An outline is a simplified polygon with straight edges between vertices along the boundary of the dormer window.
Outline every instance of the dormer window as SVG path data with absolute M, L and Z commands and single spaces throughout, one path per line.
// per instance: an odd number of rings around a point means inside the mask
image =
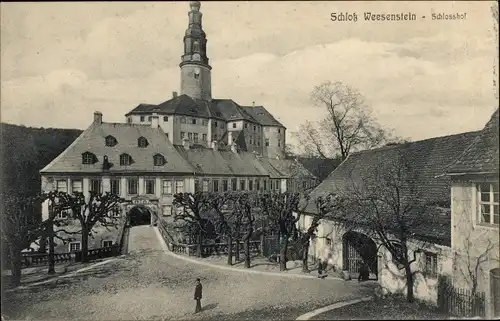
M 117 141 L 116 138 L 110 135 L 109 135 L 105 137 L 105 145 L 109 147 L 113 147 L 113 146 L 117 145 Z
M 159 154 L 155 154 L 153 158 L 154 158 L 154 166 L 162 166 L 166 164 L 166 161 L 163 155 Z
M 126 166 L 131 165 L 133 161 L 131 156 L 128 154 L 125 153 L 120 155 L 120 165 L 122 166 Z
M 232 128 L 236 128 L 237 124 L 236 123 L 232 123 Z
M 92 153 L 88 152 L 84 152 L 82 155 L 82 164 L 93 164 L 97 162 L 97 157 Z
M 164 116 L 163 119 L 164 122 L 168 122 L 168 116 Z
M 148 142 L 147 139 L 141 136 L 141 137 L 138 138 L 138 147 L 143 148 L 144 148 L 148 146 Z
M 197 123 L 195 118 L 192 118 L 191 122 L 193 123 L 191 124 L 196 124 Z

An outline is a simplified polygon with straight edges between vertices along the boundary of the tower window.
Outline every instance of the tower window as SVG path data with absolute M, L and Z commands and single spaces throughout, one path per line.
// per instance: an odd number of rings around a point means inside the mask
M 117 142 L 116 138 L 110 135 L 108 135 L 107 137 L 106 135 L 105 141 L 105 145 L 109 147 L 112 147 L 116 145 L 117 143 Z
M 97 157 L 92 153 L 88 152 L 84 152 L 82 155 L 82 164 L 93 164 L 97 161 Z
M 196 124 L 197 123 L 195 118 L 192 119 L 192 124 Z
M 163 119 L 164 122 L 168 122 L 168 116 L 164 116 Z
M 199 42 L 197 41 L 196 40 L 193 44 L 193 51 L 198 52 L 199 52 L 200 48 L 199 47 Z
M 127 166 L 132 164 L 132 159 L 130 155 L 128 154 L 121 154 L 120 157 L 120 165 L 123 166 Z
M 138 147 L 144 148 L 148 146 L 148 142 L 147 139 L 141 136 L 141 137 L 138 138 Z

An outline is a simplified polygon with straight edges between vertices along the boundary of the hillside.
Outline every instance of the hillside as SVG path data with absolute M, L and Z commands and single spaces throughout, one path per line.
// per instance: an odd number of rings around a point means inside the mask
M 40 190 L 40 181 L 39 170 L 41 169 L 61 153 L 65 149 L 81 134 L 82 130 L 72 129 L 44 128 L 36 128 L 0 123 L 0 138 L 1 190 L 1 194 L 12 193 L 20 195 L 36 195 Z

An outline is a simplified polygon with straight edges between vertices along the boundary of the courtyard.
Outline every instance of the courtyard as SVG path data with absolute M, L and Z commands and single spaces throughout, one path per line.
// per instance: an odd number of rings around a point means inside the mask
M 106 320 L 115 319 L 197 319 L 201 320 L 218 319 L 295 319 L 300 315 L 323 306 L 372 294 L 371 285 L 330 279 L 310 279 L 253 274 L 240 271 L 223 270 L 196 264 L 176 258 L 164 252 L 153 228 L 149 226 L 136 226 L 130 230 L 128 250 L 129 254 L 113 261 L 66 278 L 60 278 L 53 282 L 29 287 L 6 293 L 4 297 L 3 314 L 8 319 L 91 319 Z M 203 312 L 193 315 L 195 304 L 193 297 L 196 278 L 200 278 L 203 285 Z

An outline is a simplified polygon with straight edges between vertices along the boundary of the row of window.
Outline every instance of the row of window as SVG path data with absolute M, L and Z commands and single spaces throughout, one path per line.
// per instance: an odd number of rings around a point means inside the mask
M 208 179 L 195 180 L 195 191 L 210 192 L 226 192 L 230 190 L 235 191 L 239 190 L 242 191 L 246 190 L 251 191 L 258 191 L 262 190 L 267 191 L 269 186 L 269 190 L 280 190 L 280 180 L 275 180 L 247 179 L 249 180 L 239 179 L 239 186 L 237 178 L 229 179 L 210 179 L 206 178 Z M 201 181 L 201 187 L 199 186 Z
M 187 137 L 189 141 L 198 142 L 199 142 L 199 134 L 197 133 L 193 133 L 189 132 L 188 134 L 187 132 Z M 185 132 L 181 132 L 180 134 L 181 136 L 181 140 L 185 139 L 186 137 L 186 133 Z M 207 140 L 207 134 L 202 134 L 202 141 L 206 142 Z M 212 138 L 212 140 L 216 140 L 217 139 L 217 135 L 215 133 Z
M 163 194 L 171 194 L 184 192 L 184 180 L 175 180 L 174 191 L 173 189 L 172 180 L 163 180 Z M 127 195 L 134 195 L 138 194 L 139 186 L 139 180 L 136 178 L 127 178 Z M 156 192 L 156 179 L 144 179 L 144 185 L 145 193 L 153 196 Z M 121 191 L 121 179 L 110 179 L 110 192 L 116 195 L 120 195 Z M 90 190 L 95 192 L 102 193 L 102 179 L 90 179 Z M 82 180 L 71 180 L 71 193 L 79 192 L 83 192 L 83 184 Z M 67 193 L 68 191 L 68 180 L 57 180 L 56 185 L 56 190 Z
M 249 180 L 240 179 L 238 184 L 237 178 L 231 179 L 211 179 L 195 180 L 195 191 L 212 192 L 221 192 L 241 190 L 257 191 L 262 190 L 280 190 L 280 180 L 275 180 L 247 179 Z M 161 186 L 162 190 L 162 194 L 167 195 L 184 192 L 184 180 L 172 180 L 164 179 Z M 127 195 L 134 195 L 138 194 L 139 186 L 139 180 L 136 178 L 127 178 Z M 144 188 L 145 194 L 156 195 L 156 179 L 144 179 Z M 110 179 L 110 193 L 117 195 L 121 195 L 121 179 Z M 90 190 L 95 192 L 102 193 L 102 179 L 90 179 Z M 83 192 L 83 184 L 82 180 L 71 180 L 71 192 Z M 68 191 L 68 180 L 56 180 L 56 190 L 67 193 Z M 200 187 L 201 180 L 201 189 Z
M 87 165 L 96 163 L 98 160 L 95 154 L 88 152 L 86 152 L 82 154 L 82 164 L 87 164 Z M 133 164 L 134 162 L 133 158 L 129 154 L 125 153 L 122 153 L 119 158 L 120 162 L 120 166 L 129 166 Z M 154 166 L 164 166 L 167 162 L 164 156 L 160 154 L 157 154 L 153 155 L 153 160 Z

